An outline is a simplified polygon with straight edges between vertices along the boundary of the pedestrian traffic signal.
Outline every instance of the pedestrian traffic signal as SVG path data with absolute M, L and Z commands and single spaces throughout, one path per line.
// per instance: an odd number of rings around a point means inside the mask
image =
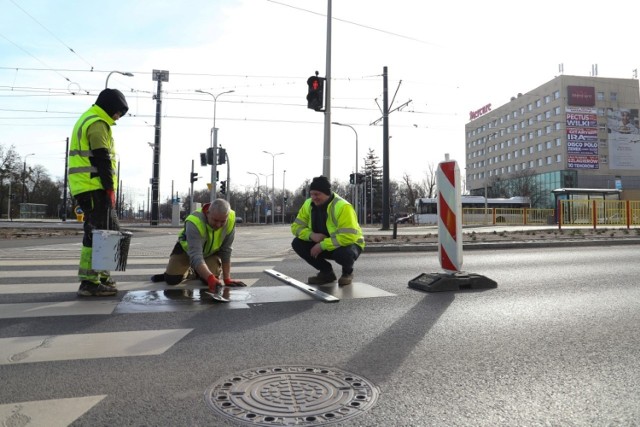
M 224 195 L 226 195 L 226 181 L 221 181 L 220 184 L 220 193 Z
M 200 158 L 201 166 L 207 166 L 207 154 L 205 153 L 200 153 Z
M 320 111 L 323 109 L 324 99 L 324 79 L 317 76 L 312 76 L 307 79 L 308 89 L 307 99 L 308 103 L 308 108 L 316 111 Z
M 190 178 L 190 182 L 193 183 L 197 180 L 198 173 L 192 172 L 191 171 Z
M 225 164 L 226 162 L 226 151 L 224 148 L 220 147 L 218 149 L 218 155 L 217 164 L 220 165 Z
M 206 153 L 206 158 L 207 164 L 212 165 L 214 164 L 214 154 L 213 147 L 208 147 Z
M 355 175 L 356 174 L 352 173 L 351 172 L 350 177 L 349 183 L 352 185 L 355 183 Z

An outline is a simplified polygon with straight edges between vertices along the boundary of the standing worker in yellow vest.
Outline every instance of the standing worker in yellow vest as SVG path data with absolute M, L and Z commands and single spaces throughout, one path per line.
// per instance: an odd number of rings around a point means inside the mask
M 150 281 L 155 282 L 165 281 L 170 285 L 177 285 L 186 279 L 194 279 L 198 277 L 206 284 L 211 292 L 217 292 L 216 288 L 222 284 L 219 278 L 221 274 L 225 286 L 247 286 L 242 282 L 231 278 L 231 262 L 232 246 L 235 236 L 235 224 L 236 214 L 225 199 L 216 199 L 212 203 L 208 203 L 188 216 L 185 220 L 185 225 L 178 237 L 178 241 L 175 245 L 164 273 L 153 275 Z
M 309 264 L 319 271 L 317 275 L 308 278 L 308 284 L 320 285 L 333 282 L 337 279 L 332 266 L 326 259 L 331 259 L 341 266 L 343 272 L 338 280 L 340 286 L 352 284 L 354 264 L 364 248 L 365 244 L 361 228 L 358 223 L 357 215 L 352 205 L 332 191 L 327 177 L 321 176 L 313 179 L 310 185 L 310 198 L 304 202 L 291 226 L 292 233 L 296 236 L 292 242 L 292 249 Z
M 92 268 L 92 260 L 93 230 L 119 230 L 119 224 L 115 209 L 115 194 L 118 185 L 116 171 L 116 153 L 111 128 L 117 120 L 127 113 L 128 105 L 124 96 L 119 90 L 106 88 L 100 93 L 96 101 L 79 119 L 74 126 L 68 156 L 68 176 L 70 190 L 84 213 L 84 234 L 79 266 L 78 276 L 81 282 L 77 294 L 81 296 L 114 296 L 117 292 L 115 284 L 108 271 L 97 271 Z

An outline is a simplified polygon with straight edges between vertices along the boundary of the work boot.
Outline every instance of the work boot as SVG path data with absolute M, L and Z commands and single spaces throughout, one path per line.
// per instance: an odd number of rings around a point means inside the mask
M 101 277 L 100 279 L 100 283 L 103 285 L 116 289 L 116 282 L 112 277 L 108 276 L 109 277 Z
M 117 289 L 114 287 L 108 286 L 101 283 L 95 283 L 87 280 L 83 280 L 76 294 L 83 297 L 88 296 L 113 296 L 117 294 Z
M 353 273 L 347 274 L 343 273 L 339 279 L 338 282 L 339 286 L 350 285 L 352 284 L 353 278 Z
M 316 276 L 312 276 L 308 278 L 308 284 L 320 285 L 328 283 L 330 283 L 336 280 L 336 277 L 333 271 L 324 272 L 320 271 Z
M 150 280 L 155 283 L 164 282 L 165 282 L 165 273 L 160 273 L 162 274 L 155 274 L 151 276 Z
M 195 270 L 193 268 L 189 268 L 187 272 L 184 277 L 184 280 L 194 280 L 198 278 L 199 277 Z

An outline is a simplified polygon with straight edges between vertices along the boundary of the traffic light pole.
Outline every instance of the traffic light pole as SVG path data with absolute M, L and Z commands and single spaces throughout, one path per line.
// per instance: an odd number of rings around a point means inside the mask
M 211 169 L 211 185 L 210 202 L 213 202 L 216 198 L 217 193 L 216 191 L 217 165 L 217 158 L 218 154 L 217 149 L 217 134 L 218 129 L 216 126 L 216 121 L 217 99 L 220 96 L 224 94 L 232 93 L 235 91 L 233 90 L 226 91 L 215 95 L 212 93 L 204 91 L 197 89 L 196 92 L 200 93 L 204 93 L 209 95 L 213 98 L 214 102 L 213 126 L 211 131 L 212 135 L 212 142 L 211 146 L 213 150 L 213 159 Z
M 216 180 L 217 176 L 217 133 L 218 129 L 216 128 L 214 123 L 214 126 L 212 129 L 212 137 L 213 157 L 213 161 L 211 167 L 211 185 L 210 202 L 213 202 L 216 198 L 216 188 L 217 184 Z M 214 112 L 215 110 L 215 99 L 214 101 Z M 215 111 L 214 113 L 214 121 L 215 123 Z
M 193 186 L 194 178 L 194 160 L 192 160 L 191 169 L 191 173 L 190 178 L 191 176 L 190 183 L 190 199 L 189 212 L 192 213 L 194 212 L 193 205 L 194 207 L 194 192 L 193 194 L 194 188 L 193 190 L 194 184 Z
M 332 10 L 332 0 L 328 0 L 327 25 L 326 57 L 325 94 L 324 131 L 324 145 L 323 168 L 323 175 L 331 182 L 331 32 Z
M 230 172 L 230 162 L 228 154 L 225 151 L 225 157 L 227 165 L 227 181 L 226 198 L 227 202 L 230 202 L 230 196 L 231 190 L 230 192 L 231 187 Z

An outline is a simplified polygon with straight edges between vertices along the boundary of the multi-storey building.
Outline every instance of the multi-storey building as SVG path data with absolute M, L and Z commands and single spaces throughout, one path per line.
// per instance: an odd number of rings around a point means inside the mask
M 640 200 L 640 127 L 638 116 L 640 105 L 639 80 L 561 75 L 529 92 L 513 97 L 509 103 L 493 109 L 490 104 L 470 114 L 470 122 L 465 126 L 466 140 L 466 188 L 470 194 L 493 197 L 530 196 L 535 207 L 554 207 L 554 198 L 550 191 L 560 188 L 585 188 L 622 189 L 622 199 Z

